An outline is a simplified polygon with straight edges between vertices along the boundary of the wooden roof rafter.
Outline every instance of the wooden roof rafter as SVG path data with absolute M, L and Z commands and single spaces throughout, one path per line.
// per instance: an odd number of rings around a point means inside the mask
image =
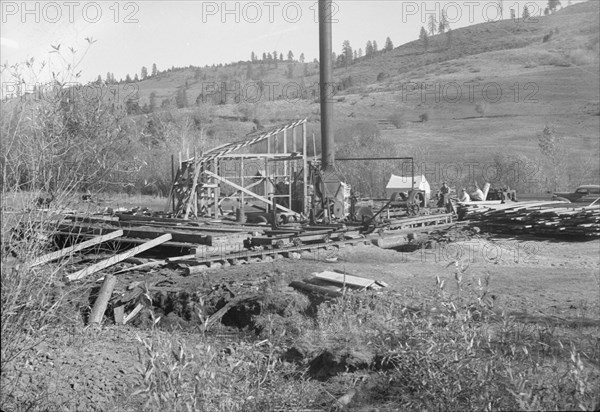
M 185 163 L 194 163 L 198 164 L 207 162 L 219 157 L 225 156 L 242 148 L 259 143 L 286 130 L 292 129 L 306 123 L 307 119 L 305 118 L 261 134 L 253 138 L 237 142 L 228 143 L 215 148 L 211 149 L 206 152 L 198 159 L 194 158 L 189 159 L 183 162 Z

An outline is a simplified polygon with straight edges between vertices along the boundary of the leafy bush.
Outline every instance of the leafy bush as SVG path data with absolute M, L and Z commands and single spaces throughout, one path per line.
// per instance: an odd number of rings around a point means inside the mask
M 403 113 L 397 112 L 388 117 L 388 120 L 398 129 L 403 128 L 406 124 Z

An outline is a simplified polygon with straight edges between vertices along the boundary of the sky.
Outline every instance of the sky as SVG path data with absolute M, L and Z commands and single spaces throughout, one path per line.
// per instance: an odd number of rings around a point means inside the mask
M 249 60 L 252 50 L 260 57 L 263 52 L 294 53 L 296 60 L 302 52 L 308 62 L 318 57 L 318 24 L 316 0 L 278 1 L 33 1 L 26 2 L 1 0 L 0 62 L 9 66 L 34 57 L 35 74 L 29 74 L 27 81 L 49 81 L 52 71 L 59 72 L 70 64 L 82 73 L 80 79 L 84 83 L 110 72 L 118 79 L 139 74 L 143 65 L 150 69 L 154 62 L 160 71 L 171 67 L 200 66 Z M 343 40 L 349 40 L 353 49 L 364 48 L 368 40 L 376 40 L 380 49 L 389 35 L 395 46 L 415 40 L 431 14 L 438 16 L 444 10 L 453 29 L 500 18 L 496 0 L 471 1 L 340 0 L 333 2 L 333 50 L 340 54 Z M 541 14 L 547 1 L 528 1 L 504 0 L 504 19 L 510 18 L 509 9 L 514 8 L 519 16 L 525 4 L 533 15 Z M 2 83 L 11 81 L 5 70 L 2 74 Z M 38 65 L 44 61 L 47 65 L 40 71 Z M 59 52 L 51 53 L 53 47 L 60 46 Z

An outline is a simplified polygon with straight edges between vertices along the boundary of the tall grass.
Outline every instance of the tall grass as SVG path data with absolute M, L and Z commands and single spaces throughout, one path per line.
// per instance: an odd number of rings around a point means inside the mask
M 0 125 L 1 146 L 0 165 L 2 169 L 1 194 L 1 246 L 0 255 L 1 271 L 0 310 L 1 354 L 0 369 L 2 376 L 0 401 L 5 404 L 16 375 L 15 366 L 21 355 L 45 340 L 49 328 L 61 323 L 61 312 L 65 296 L 59 282 L 64 274 L 66 264 L 72 256 L 66 256 L 63 260 L 39 267 L 31 265 L 34 259 L 52 250 L 61 213 L 72 208 L 81 191 L 92 189 L 127 161 L 127 154 L 118 149 L 124 145 L 118 110 L 112 110 L 108 103 L 99 98 L 87 99 L 79 88 L 65 86 L 78 80 L 77 67 L 81 60 L 74 55 L 66 58 L 61 55 L 67 68 L 62 71 L 55 67 L 55 77 L 44 95 L 22 95 L 2 105 Z M 35 83 L 43 65 L 36 74 L 33 59 L 23 64 L 4 68 L 17 85 Z
M 230 342 L 222 345 L 208 334 L 177 340 L 157 331 L 153 339 L 143 342 L 145 350 L 140 353 L 140 392 L 149 410 L 297 410 L 304 409 L 327 410 L 345 405 L 352 410 L 371 410 L 375 408 L 395 410 L 591 410 L 598 408 L 600 378 L 598 344 L 590 336 L 599 328 L 551 327 L 543 323 L 523 323 L 497 307 L 489 289 L 489 278 L 469 275 L 467 268 L 457 265 L 452 276 L 440 276 L 431 291 L 422 294 L 409 291 L 398 293 L 348 293 L 338 300 L 320 305 L 312 326 L 303 323 L 303 330 L 275 328 L 266 340 Z M 287 355 L 292 351 L 302 354 L 292 362 Z M 257 316 L 264 318 L 271 314 L 263 313 Z

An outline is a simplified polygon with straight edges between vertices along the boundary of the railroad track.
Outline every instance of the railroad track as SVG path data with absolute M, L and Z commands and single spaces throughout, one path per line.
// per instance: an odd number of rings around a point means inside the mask
M 319 253 L 326 250 L 338 250 L 346 246 L 367 245 L 372 245 L 372 239 L 364 237 L 359 239 L 349 239 L 327 242 L 322 242 L 297 246 L 295 245 L 280 248 L 274 247 L 258 247 L 254 250 L 249 250 L 213 256 L 192 255 L 167 259 L 165 263 L 175 263 L 183 266 L 188 275 L 201 272 L 209 269 L 218 268 L 225 266 L 233 266 L 251 263 L 264 262 L 269 262 L 286 258 L 297 259 L 301 258 L 301 252 L 312 252 Z

